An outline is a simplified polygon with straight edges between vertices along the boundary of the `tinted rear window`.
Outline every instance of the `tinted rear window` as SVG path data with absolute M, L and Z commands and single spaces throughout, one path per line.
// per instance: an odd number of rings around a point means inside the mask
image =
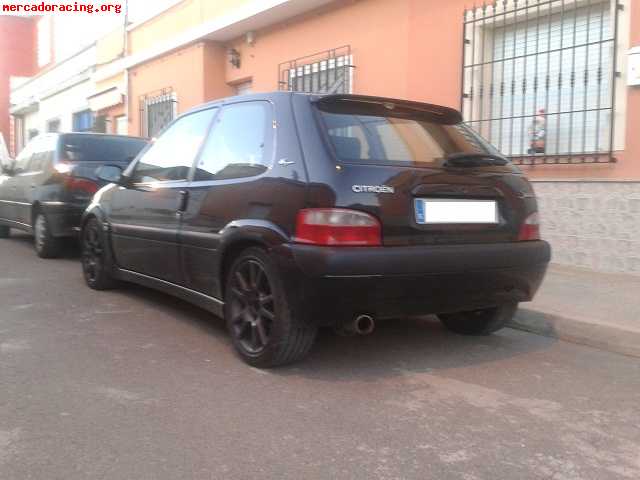
M 61 151 L 63 160 L 75 162 L 95 162 L 108 163 L 113 162 L 124 163 L 128 163 L 135 158 L 140 151 L 146 146 L 147 142 L 143 139 L 123 137 L 78 136 L 66 136 L 62 137 Z
M 443 163 L 447 155 L 458 153 L 498 153 L 494 148 L 462 123 L 449 124 L 417 118 L 408 118 L 406 114 L 402 116 L 394 116 L 392 112 L 388 115 L 366 115 L 320 111 L 321 122 L 335 151 L 336 155 L 340 161 L 353 163 L 418 165 L 439 164 Z

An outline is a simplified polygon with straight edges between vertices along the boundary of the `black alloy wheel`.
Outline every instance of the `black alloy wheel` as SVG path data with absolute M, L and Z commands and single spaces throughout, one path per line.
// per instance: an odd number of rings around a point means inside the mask
M 294 362 L 304 357 L 312 347 L 317 333 L 317 326 L 310 322 L 308 307 L 301 295 L 297 294 L 286 288 L 283 278 L 273 258 L 264 250 L 258 247 L 250 247 L 241 253 L 232 263 L 226 277 L 224 314 L 234 347 L 242 359 L 251 366 L 262 368 L 269 368 Z
M 248 259 L 237 265 L 233 273 L 231 288 L 231 303 L 230 308 L 232 333 L 242 348 L 250 355 L 260 354 L 269 343 L 275 317 L 274 298 L 269 280 L 262 265 L 255 259 Z
M 95 217 L 88 220 L 82 231 L 82 262 L 84 277 L 87 284 L 91 289 L 102 290 L 113 288 L 116 283 L 108 268 L 108 263 L 106 258 L 105 239 L 99 222 Z

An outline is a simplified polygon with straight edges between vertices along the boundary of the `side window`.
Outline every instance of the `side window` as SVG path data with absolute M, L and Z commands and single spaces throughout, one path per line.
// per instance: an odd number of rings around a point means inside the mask
M 50 167 L 53 161 L 54 154 L 52 149 L 45 149 L 34 154 L 28 169 L 31 172 L 38 172 L 47 171 Z
M 38 172 L 43 170 L 43 166 L 46 160 L 46 152 L 42 151 L 37 151 L 39 152 L 34 153 L 28 166 L 28 172 Z
M 194 181 L 218 180 L 247 177 L 257 175 L 266 171 L 270 164 L 270 156 L 272 145 L 273 130 L 271 126 L 272 118 L 270 103 L 265 102 L 248 102 L 230 105 L 223 108 L 204 146 L 198 161 Z
M 14 173 L 19 174 L 27 172 L 28 166 L 30 161 L 33 156 L 34 151 L 37 147 L 38 140 L 34 140 L 25 147 L 16 158 L 15 163 Z
M 143 183 L 186 180 L 195 158 L 206 135 L 217 109 L 210 109 L 191 114 L 179 119 L 168 128 L 149 148 L 135 165 L 132 177 L 133 183 Z
M 34 148 L 32 157 L 26 169 L 30 172 L 39 172 L 47 170 L 53 159 L 53 152 L 55 148 L 57 137 L 49 135 L 40 138 Z

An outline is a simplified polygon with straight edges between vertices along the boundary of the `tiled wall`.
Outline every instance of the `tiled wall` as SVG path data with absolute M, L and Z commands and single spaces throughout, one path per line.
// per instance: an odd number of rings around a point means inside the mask
M 553 245 L 554 263 L 582 267 L 609 273 L 628 273 L 640 275 L 640 182 L 562 182 L 535 181 L 534 187 L 538 196 L 539 206 L 542 219 L 542 236 Z

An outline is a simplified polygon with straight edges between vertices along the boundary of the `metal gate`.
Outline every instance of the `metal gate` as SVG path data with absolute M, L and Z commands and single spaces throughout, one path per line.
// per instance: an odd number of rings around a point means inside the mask
M 340 93 L 351 93 L 352 85 L 352 73 L 353 67 L 350 45 L 337 48 L 292 60 L 279 65 L 279 89 L 284 90 L 311 93 L 331 94 Z
M 140 125 L 140 135 L 145 137 L 152 138 L 157 136 L 177 115 L 177 99 L 174 91 L 168 88 L 139 97 L 140 115 L 141 120 Z
M 619 12 L 623 7 L 618 0 L 502 0 L 492 4 L 464 11 L 463 71 L 461 107 L 465 121 L 516 163 L 525 164 L 550 163 L 594 163 L 614 161 L 614 133 L 617 41 Z

